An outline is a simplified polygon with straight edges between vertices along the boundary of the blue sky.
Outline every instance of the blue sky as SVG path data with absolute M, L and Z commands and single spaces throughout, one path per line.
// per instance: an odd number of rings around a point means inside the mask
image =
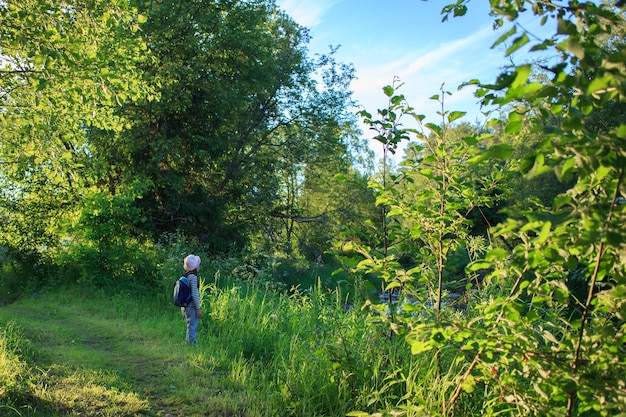
M 507 63 L 502 48 L 489 49 L 504 31 L 496 32 L 492 29 L 492 19 L 488 14 L 488 1 L 470 2 L 466 16 L 442 21 L 441 8 L 454 0 L 278 0 L 278 5 L 300 24 L 310 29 L 312 37 L 309 49 L 312 53 L 325 53 L 329 51 L 329 45 L 340 46 L 336 56 L 339 61 L 351 63 L 355 66 L 357 79 L 353 83 L 354 98 L 373 115 L 377 109 L 386 107 L 386 98 L 382 92 L 383 86 L 390 84 L 396 76 L 404 83 L 401 92 L 418 113 L 426 115 L 426 122 L 441 123 L 441 118 L 435 114 L 442 107 L 428 97 L 439 93 L 440 86 L 445 82 L 444 89 L 454 94 L 445 98 L 446 110 L 469 112 L 464 120 L 471 122 L 481 118 L 480 110 L 470 88 L 456 91 L 462 82 L 477 78 L 484 82 L 493 82 L 501 67 Z M 366 138 L 371 136 L 370 132 L 364 131 Z

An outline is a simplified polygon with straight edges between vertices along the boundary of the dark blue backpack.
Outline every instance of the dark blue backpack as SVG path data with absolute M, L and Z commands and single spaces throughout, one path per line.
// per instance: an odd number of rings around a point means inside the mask
M 177 280 L 174 285 L 173 298 L 173 305 L 180 307 L 186 307 L 191 302 L 192 296 L 190 284 L 189 280 L 184 276 L 183 276 Z

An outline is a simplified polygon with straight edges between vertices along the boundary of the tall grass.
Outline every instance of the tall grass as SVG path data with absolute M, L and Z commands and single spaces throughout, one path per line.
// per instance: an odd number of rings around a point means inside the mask
M 9 410 L 16 411 L 15 407 L 27 401 L 29 396 L 28 383 L 28 366 L 24 360 L 23 351 L 25 342 L 22 335 L 16 327 L 12 323 L 8 323 L 4 329 L 0 329 L 0 415 L 7 415 Z
M 413 402 L 417 398 L 426 401 L 441 401 L 440 396 L 433 396 L 431 364 L 426 360 L 412 356 L 406 343 L 397 335 L 392 337 L 373 321 L 368 311 L 344 310 L 344 298 L 338 291 L 329 291 L 317 284 L 311 292 L 275 293 L 262 282 L 248 283 L 218 289 L 209 296 L 210 309 L 209 320 L 204 320 L 202 331 L 208 345 L 218 346 L 224 358 L 238 358 L 231 366 L 232 372 L 245 376 L 245 383 L 252 384 L 262 391 L 277 415 L 310 416 L 318 415 L 341 416 L 355 410 L 378 411 L 382 409 L 394 409 Z
M 47 330 L 65 339 L 72 339 L 75 335 L 62 325 L 79 320 L 107 343 L 107 349 L 119 349 L 131 357 L 153 357 L 159 373 L 159 387 L 130 387 L 124 373 L 140 373 L 139 364 L 119 362 L 124 355 L 115 354 L 117 368 L 110 368 L 112 352 L 105 350 L 100 357 L 77 346 L 57 354 L 72 363 L 86 363 L 88 371 L 57 371 L 57 381 L 76 388 L 86 384 L 90 392 L 74 391 L 73 404 L 89 409 L 79 398 L 108 398 L 113 403 L 134 404 L 118 415 L 149 414 L 153 407 L 131 392 L 142 389 L 156 392 L 169 411 L 188 416 L 201 415 L 209 407 L 229 415 L 254 416 L 299 416 L 390 415 L 398 410 L 408 416 L 436 415 L 431 410 L 444 410 L 445 395 L 463 370 L 452 359 L 458 356 L 452 353 L 448 364 L 444 351 L 436 362 L 432 351 L 413 356 L 402 334 L 390 332 L 382 314 L 369 309 L 345 309 L 346 296 L 338 290 L 329 290 L 319 282 L 309 289 L 294 288 L 287 290 L 264 270 L 249 274 L 234 260 L 204 260 L 201 272 L 204 314 L 198 334 L 199 349 L 185 349 L 184 344 L 184 325 L 180 312 L 170 301 L 171 287 L 181 267 L 182 257 L 176 255 L 159 266 L 165 272 L 157 295 L 123 292 L 86 298 L 71 293 L 53 294 L 41 301 L 50 315 L 63 320 L 50 325 Z M 3 330 L 0 348 L 1 408 L 28 403 L 28 395 L 58 403 L 64 392 L 33 392 L 45 388 L 45 373 L 28 364 L 29 355 L 22 347 L 29 343 L 14 325 Z M 483 406 L 477 391 L 476 398 L 469 396 L 455 412 L 466 415 L 478 414 Z M 114 378 L 105 386 L 96 386 L 97 374 Z M 71 405 L 69 410 L 41 415 L 72 415 Z M 148 345 L 140 342 L 143 337 L 162 342 Z M 71 312 L 77 308 L 84 313 L 77 319 Z M 153 380 L 139 378 L 139 383 L 154 384 Z M 115 387 L 117 393 L 114 398 L 110 387 Z M 439 371 L 444 362 L 445 372 Z

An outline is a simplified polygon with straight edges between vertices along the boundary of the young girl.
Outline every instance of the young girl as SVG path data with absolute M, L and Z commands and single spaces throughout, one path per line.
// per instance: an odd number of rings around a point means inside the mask
M 184 260 L 183 266 L 186 272 L 185 275 L 190 283 L 192 298 L 191 302 L 185 307 L 180 307 L 186 324 L 186 337 L 185 341 L 188 346 L 197 346 L 196 335 L 198 324 L 198 319 L 202 317 L 202 312 L 200 303 L 198 271 L 201 261 L 200 257 L 192 254 L 189 254 Z

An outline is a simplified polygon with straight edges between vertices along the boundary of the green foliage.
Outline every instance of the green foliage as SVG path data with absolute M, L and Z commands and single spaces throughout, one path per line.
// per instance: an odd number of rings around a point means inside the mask
M 118 294 L 95 307 L 91 298 L 78 315 L 69 292 L 47 311 L 39 310 L 28 319 L 46 320 L 44 327 L 63 350 L 50 345 L 46 350 L 90 370 L 42 373 L 28 363 L 45 355 L 26 358 L 13 328 L 7 326 L 0 343 L 2 412 L 29 403 L 32 411 L 54 412 L 57 404 L 82 414 L 95 409 L 80 399 L 134 404 L 132 413 L 147 412 L 145 403 L 124 391 L 129 385 L 116 374 L 102 388 L 96 368 L 121 365 L 137 378 L 135 364 L 122 362 L 129 352 L 145 360 L 135 332 L 174 339 L 171 323 L 180 312 L 163 310 L 186 253 L 228 252 L 249 238 L 248 227 L 269 213 L 286 223 L 266 224 L 266 231 L 286 230 L 279 250 L 320 259 L 319 247 L 346 222 L 346 242 L 335 246 L 356 295 L 297 286 L 288 293 L 274 274 L 277 259 L 251 252 L 243 259 L 202 257 L 202 294 L 207 312 L 200 332 L 207 349 L 183 357 L 195 367 L 169 366 L 158 381 L 210 381 L 216 376 L 247 399 L 230 408 L 213 394 L 210 399 L 227 414 L 263 414 L 255 399 L 266 399 L 270 415 L 464 415 L 622 415 L 626 409 L 625 317 L 626 266 L 623 225 L 626 218 L 624 97 L 624 12 L 596 2 L 491 1 L 491 9 L 508 56 L 526 49 L 553 53 L 540 78 L 531 64 L 506 67 L 492 85 L 470 80 L 485 105 L 496 105 L 502 113 L 487 132 L 459 123 L 464 114 L 444 109 L 445 90 L 433 97 L 441 104 L 442 124 L 428 123 L 408 105 L 395 84 L 383 89 L 389 105 L 375 116 L 360 112 L 384 148 L 383 175 L 370 183 L 381 215 L 371 212 L 371 200 L 360 195 L 364 178 L 350 169 L 349 151 L 354 128 L 345 113 L 352 68 L 335 66 L 330 56 L 313 63 L 305 57 L 306 32 L 267 2 L 164 2 L 138 2 L 141 15 L 126 3 L 3 2 L 0 6 L 0 137 L 0 207 L 3 299 L 45 275 L 49 280 L 72 278 L 90 295 L 97 286 Z M 121 353 L 68 345 L 86 330 L 95 341 L 97 333 L 129 342 Z M 547 40 L 532 36 L 517 22 L 527 11 L 557 29 Z M 515 198 L 541 193 L 539 203 L 510 206 L 506 220 L 493 214 L 508 191 L 522 191 Z M 417 138 L 398 172 L 389 172 L 386 158 L 411 136 Z M 367 296 L 368 279 L 382 279 L 384 290 L 400 297 L 383 305 Z M 459 0 L 443 9 L 444 17 L 466 15 L 468 0 Z M 151 357 L 161 365 L 181 358 L 152 345 Z M 464 267 L 467 280 L 459 300 L 447 294 Z M 45 390 L 51 380 L 55 390 L 36 394 L 47 403 L 32 403 L 33 383 Z M 320 68 L 327 89 L 317 90 L 310 74 Z M 186 398 L 221 390 L 199 384 Z M 346 195 L 359 196 L 358 208 L 346 214 Z M 158 397 L 173 400 L 165 382 L 158 382 Z M 354 181 L 329 183 L 331 169 Z M 77 405 L 66 405 L 63 386 L 69 386 Z M 408 115 L 420 129 L 403 129 L 400 121 Z M 364 309 L 345 309 L 347 300 L 363 301 Z M 129 338 L 116 319 L 134 323 Z M 272 248 L 272 233 L 254 243 Z M 147 287 L 160 294 L 155 300 L 145 295 Z M 66 266 L 60 276 L 49 265 Z M 183 414 L 194 407 L 178 403 Z
M 134 200 L 133 195 L 110 195 L 93 190 L 89 195 L 83 196 L 83 206 L 79 216 L 71 228 L 72 232 L 66 242 L 66 250 L 60 257 L 59 262 L 65 266 L 67 278 L 88 286 L 113 288 L 150 287 L 156 283 L 156 252 L 154 246 L 146 239 L 136 233 L 134 225 L 141 223 L 140 213 L 133 204 Z
M 510 347 L 528 357 L 527 368 L 505 374 L 513 386 L 525 387 L 520 375 L 531 381 L 536 394 L 517 388 L 514 400 L 533 414 L 557 409 L 568 415 L 590 412 L 609 414 L 624 409 L 623 397 L 612 388 L 621 385 L 624 363 L 621 342 L 611 342 L 622 338 L 624 318 L 618 306 L 624 286 L 623 232 L 619 230 L 625 212 L 619 198 L 623 195 L 623 137 L 618 133 L 623 121 L 611 123 L 600 132 L 587 116 L 624 98 L 624 42 L 602 45 L 602 36 L 624 26 L 624 16 L 613 9 L 589 3 L 571 4 L 569 8 L 553 7 L 558 25 L 557 36 L 532 47 L 553 47 L 569 65 L 556 64 L 549 69 L 555 76 L 539 88 L 527 79 L 525 67 L 513 68 L 503 79 L 510 80 L 486 89 L 504 93 L 498 97 L 486 95 L 488 101 L 500 104 L 514 100 L 520 103 L 516 111 L 510 113 L 507 126 L 516 126 L 520 115 L 531 109 L 530 130 L 542 131 L 546 139 L 538 149 L 526 156 L 521 172 L 532 177 L 552 168 L 562 180 L 574 179 L 575 184 L 571 189 L 557 197 L 548 209 L 539 208 L 523 214 L 523 221 L 510 221 L 495 232 L 518 242 L 509 258 L 495 257 L 492 263 L 495 269 L 494 276 L 515 281 L 509 300 L 504 303 L 502 312 L 510 311 L 522 294 L 526 304 L 521 311 L 527 313 L 518 317 L 509 315 L 523 331 L 513 332 Z M 576 298 L 581 317 L 563 321 L 563 312 L 571 302 L 568 276 L 580 269 L 588 284 L 588 292 L 583 299 Z M 536 327 L 539 310 L 545 320 L 541 322 L 543 332 L 536 332 Z M 571 95 L 571 88 L 576 88 L 581 94 Z M 605 363 L 614 363 L 611 369 L 603 368 Z M 519 132 L 518 128 L 509 128 L 509 132 Z
M 624 400 L 624 323 L 623 298 L 625 282 L 623 230 L 624 211 L 624 123 L 615 104 L 624 100 L 624 42 L 611 37 L 614 32 L 623 34 L 624 16 L 613 8 L 589 2 L 569 2 L 566 6 L 542 2 L 527 2 L 543 24 L 554 18 L 558 33 L 529 47 L 533 51 L 554 51 L 558 59 L 548 69 L 552 77 L 541 81 L 531 79 L 531 65 L 513 66 L 504 70 L 494 85 L 481 84 L 478 93 L 484 104 L 498 105 L 507 118 L 493 123 L 502 126 L 502 140 L 521 143 L 529 139 L 537 145 L 522 152 L 518 166 L 520 174 L 532 179 L 553 171 L 556 178 L 567 183 L 544 201 L 526 210 L 508 212 L 510 217 L 490 230 L 489 240 L 506 242 L 506 249 L 490 246 L 480 259 L 468 240 L 468 253 L 473 256 L 467 273 L 482 273 L 482 286 L 466 292 L 463 314 L 438 314 L 444 306 L 439 297 L 431 313 L 421 312 L 410 298 L 393 314 L 381 317 L 381 322 L 405 338 L 415 356 L 434 355 L 445 401 L 427 403 L 425 414 L 452 415 L 473 401 L 466 413 L 482 399 L 481 412 L 487 415 L 622 415 L 626 407 Z M 422 280 L 404 278 L 408 275 L 398 262 L 379 262 L 374 248 L 361 246 L 358 251 L 364 258 L 357 266 L 365 270 L 384 267 L 388 288 L 403 288 L 411 295 L 439 268 L 440 276 L 451 252 L 463 242 L 462 230 L 469 230 L 463 215 L 471 206 L 463 199 L 484 188 L 467 182 L 466 164 L 487 162 L 494 169 L 493 158 L 508 158 L 513 148 L 504 142 L 491 141 L 485 151 L 463 157 L 456 153 L 454 141 L 437 142 L 457 113 L 442 112 L 443 125 L 425 125 L 433 134 L 424 141 L 428 152 L 421 158 L 413 158 L 408 170 L 427 178 L 411 181 L 420 192 L 414 200 L 430 203 L 408 205 L 405 190 L 398 181 L 390 187 L 378 186 L 378 204 L 387 206 L 388 230 L 425 241 L 420 254 L 434 266 L 423 264 L 409 272 Z M 512 21 L 513 25 L 494 44 L 508 43 L 507 56 L 529 45 L 532 39 L 516 21 L 527 9 L 521 2 L 491 2 L 496 26 Z M 396 115 L 413 109 L 402 105 L 378 113 L 389 116 L 374 123 L 393 132 Z M 442 13 L 463 16 L 467 0 L 446 7 Z M 409 405 L 423 404 L 419 398 L 410 398 Z M 392 106 L 402 102 L 400 95 L 390 101 Z M 412 222 L 392 222 L 394 215 Z M 393 98 L 393 87 L 385 88 L 385 94 Z M 507 177 L 498 174 L 486 177 L 501 180 Z M 464 141 L 469 147 L 477 143 L 475 139 Z M 445 232 L 429 234 L 428 227 Z M 412 156 L 420 155 L 421 148 L 415 148 Z M 446 162 L 446 155 L 458 155 Z
M 160 102 L 125 106 L 120 113 L 133 120 L 128 130 L 120 132 L 95 132 L 91 139 L 94 154 L 105 168 L 100 177 L 100 186 L 113 190 L 123 189 L 137 180 L 150 185 L 135 203 L 146 220 L 140 227 L 157 239 L 161 234 L 180 231 L 199 240 L 214 253 L 243 249 L 253 236 L 257 245 L 266 245 L 265 237 L 287 234 L 270 241 L 279 251 L 296 252 L 293 223 L 301 218 L 318 218 L 324 216 L 323 210 L 304 210 L 299 200 L 301 185 L 297 182 L 303 166 L 323 162 L 325 157 L 344 164 L 347 157 L 350 122 L 346 116 L 350 95 L 345 86 L 352 78 L 353 68 L 339 65 L 328 55 L 314 60 L 306 57 L 307 32 L 268 1 L 217 3 L 211 0 L 189 3 L 165 0 L 137 3 L 146 20 L 140 33 L 151 51 L 151 59 L 142 66 L 160 93 Z M 318 86 L 315 80 L 319 73 L 325 86 Z
M 24 289 L 30 286 L 26 281 L 28 276 L 24 271 L 19 263 L 10 261 L 5 250 L 5 251 L 0 252 L 1 265 L 0 270 L 0 305 L 4 305 L 12 302 L 19 298 L 21 294 L 25 292 Z
M 379 112 L 381 120 L 365 119 L 378 130 L 400 139 L 415 136 L 419 141 L 411 145 L 397 175 L 391 175 L 389 180 L 371 184 L 385 216 L 381 231 L 371 230 L 386 236 L 379 241 L 386 246 L 365 244 L 378 240 L 364 233 L 359 240 L 340 246 L 344 251 L 362 257 L 362 261 L 352 261 L 350 270 L 357 274 L 379 273 L 385 284 L 384 290 L 400 295 L 396 304 L 391 296 L 387 305 L 365 303 L 372 311 L 381 313 L 373 321 L 407 344 L 418 362 L 428 362 L 427 371 L 416 371 L 407 375 L 418 388 L 406 392 L 392 409 L 404 410 L 410 415 L 447 413 L 447 393 L 463 373 L 463 355 L 458 344 L 465 336 L 455 334 L 459 327 L 466 327 L 468 319 L 452 310 L 451 303 L 457 302 L 447 296 L 449 290 L 458 288 L 457 275 L 466 264 L 484 254 L 489 246 L 487 236 L 470 235 L 474 228 L 469 213 L 496 205 L 500 199 L 496 191 L 503 178 L 503 165 L 491 159 L 506 159 L 511 153 L 510 145 L 498 144 L 488 148 L 481 146 L 492 136 L 483 135 L 463 124 L 455 126 L 464 113 L 444 111 L 444 94 L 432 97 L 442 105 L 442 125 L 424 124 L 425 131 L 399 128 L 400 116 L 409 115 L 421 123 L 425 118 L 416 114 L 390 86 L 384 92 L 390 99 L 390 108 Z M 485 403 L 471 402 L 457 405 L 471 414 L 473 407 L 483 407 Z M 440 390 L 424 398 L 421 389 L 434 383 Z M 401 385 L 405 377 L 405 373 L 389 377 L 388 384 Z M 481 387 L 488 400 L 491 387 Z M 469 392 L 474 390 L 474 385 L 466 387 Z M 391 139 L 386 146 L 394 146 Z M 469 289 L 473 280 L 467 283 Z
M 268 1 L 246 2 L 196 2 L 160 1 L 124 3 L 89 2 L 28 1 L 24 3 L 4 2 L 0 7 L 0 134 L 3 138 L 0 155 L 0 244 L 18 259 L 32 254 L 40 264 L 69 266 L 69 281 L 80 277 L 98 285 L 110 280 L 116 283 L 149 270 L 150 256 L 142 256 L 164 233 L 181 233 L 199 240 L 208 252 L 226 254 L 249 244 L 319 258 L 330 235 L 347 219 L 358 222 L 364 209 L 352 210 L 347 200 L 336 197 L 346 191 L 353 196 L 360 192 L 341 182 L 328 193 L 324 186 L 336 171 L 352 175 L 352 161 L 361 155 L 362 145 L 357 138 L 354 116 L 346 110 L 351 104 L 349 85 L 355 69 L 335 61 L 331 54 L 312 59 L 306 56 L 307 32 Z M 292 192 L 284 181 L 286 171 L 298 177 L 306 170 L 306 184 L 297 185 L 298 199 L 278 203 L 280 194 Z M 285 238 L 264 240 L 281 232 L 285 221 L 299 221 L 301 215 L 313 221 Z M 321 183 L 318 173 L 327 174 Z
M 459 112 L 449 112 L 442 110 L 442 126 L 429 123 L 423 126 L 430 134 L 413 129 L 400 128 L 400 116 L 410 116 L 421 122 L 423 118 L 405 104 L 401 95 L 395 95 L 395 90 L 392 86 L 385 88 L 385 94 L 390 97 L 390 109 L 379 111 L 382 119 L 373 121 L 367 117 L 366 122 L 377 130 L 393 136 L 386 145 L 392 147 L 399 140 L 415 135 L 418 141 L 412 144 L 400 168 L 400 174 L 380 183 L 371 182 L 378 206 L 384 207 L 385 218 L 382 224 L 383 247 L 367 249 L 357 242 L 358 252 L 367 258 L 357 266 L 367 272 L 379 271 L 386 284 L 385 291 L 406 290 L 419 299 L 434 299 L 437 311 L 441 309 L 446 271 L 452 270 L 449 257 L 463 247 L 473 225 L 469 216 L 472 211 L 498 203 L 492 192 L 502 177 L 501 168 L 494 164 L 481 171 L 479 164 L 491 158 L 507 158 L 511 148 L 500 143 L 484 152 L 477 146 L 480 138 L 465 126 L 454 127 L 450 125 L 464 115 Z M 412 261 L 408 268 L 404 268 L 399 261 L 408 256 Z M 441 96 L 432 97 L 443 105 L 443 90 Z M 385 138 L 383 133 L 378 140 Z
M 308 291 L 295 291 L 290 296 L 267 291 L 261 283 L 248 283 L 222 289 L 210 295 L 212 321 L 207 328 L 209 340 L 218 340 L 230 357 L 242 355 L 259 372 L 277 411 L 284 410 L 290 415 L 299 416 L 323 414 L 328 415 L 343 415 L 352 407 L 379 404 L 389 397 L 400 394 L 399 386 L 387 386 L 385 381 L 392 363 L 398 364 L 411 359 L 405 346 L 387 343 L 377 329 L 363 321 L 367 317 L 354 310 L 342 311 L 343 297 L 338 293 L 327 292 L 319 285 Z
M 55 265 L 67 236 L 67 229 L 77 212 L 77 203 L 93 179 L 87 133 L 92 129 L 123 130 L 128 122 L 115 113 L 123 102 L 153 98 L 154 92 L 143 80 L 137 65 L 146 58 L 146 45 L 134 35 L 142 18 L 128 3 L 94 2 L 77 4 L 53 1 L 3 2 L 0 8 L 0 134 L 2 141 L 0 148 L 0 217 L 2 222 L 0 245 L 8 249 L 11 258 L 19 263 L 25 258 L 41 267 Z
M 337 48 L 331 48 L 330 54 L 319 57 L 315 62 L 315 78 L 322 80 L 312 89 L 307 89 L 290 110 L 292 117 L 289 122 L 277 128 L 275 138 L 283 144 L 275 149 L 277 174 L 276 195 L 269 212 L 259 216 L 259 227 L 254 236 L 253 248 L 288 257 L 302 257 L 315 263 L 321 260 L 330 240 L 346 224 L 357 224 L 365 220 L 374 207 L 371 194 L 366 192 L 367 175 L 355 170 L 355 166 L 368 169 L 363 160 L 372 157 L 364 150 L 368 147 L 358 136 L 355 116 L 348 111 L 352 101 L 349 86 L 354 77 L 353 66 L 337 63 L 334 55 Z
M 431 386 L 415 384 L 415 376 L 427 367 L 427 362 L 411 356 L 407 345 L 398 341 L 389 343 L 378 327 L 368 322 L 368 315 L 358 310 L 343 310 L 344 296 L 317 286 L 309 292 L 277 293 L 260 281 L 241 281 L 226 271 L 234 269 L 232 263 L 224 261 L 214 264 L 223 267 L 220 280 L 235 283 L 212 288 L 204 294 L 208 305 L 199 330 L 199 348 L 192 351 L 183 345 L 184 326 L 178 309 L 154 297 L 129 298 L 122 294 L 112 296 L 94 291 L 89 299 L 62 291 L 44 293 L 34 299 L 24 299 L 0 310 L 0 317 L 17 321 L 24 332 L 13 332 L 6 346 L 28 346 L 28 339 L 32 340 L 33 352 L 20 350 L 23 360 L 11 375 L 13 381 L 29 381 L 23 385 L 26 401 L 14 389 L 7 394 L 7 404 L 13 404 L 24 415 L 50 416 L 83 413 L 96 416 L 162 413 L 193 415 L 205 413 L 208 404 L 217 409 L 251 416 L 294 415 L 344 415 L 352 409 L 376 410 L 381 407 L 398 405 L 405 385 L 417 396 L 432 396 Z M 407 368 L 406 382 L 395 383 L 399 365 Z

